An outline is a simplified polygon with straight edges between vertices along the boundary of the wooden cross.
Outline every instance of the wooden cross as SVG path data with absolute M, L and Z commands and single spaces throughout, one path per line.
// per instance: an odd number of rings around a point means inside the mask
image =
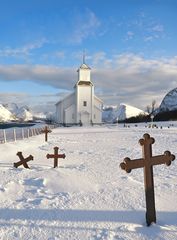
M 143 158 L 139 159 L 132 160 L 129 158 L 125 158 L 123 162 L 120 165 L 121 169 L 125 170 L 128 173 L 130 173 L 132 169 L 143 168 L 144 168 L 144 183 L 145 187 L 146 207 L 146 218 L 147 226 L 151 226 L 151 223 L 156 223 L 155 201 L 154 192 L 153 170 L 153 165 L 166 164 L 168 167 L 175 158 L 176 157 L 169 152 L 170 151 L 165 151 L 163 155 L 152 156 L 152 145 L 155 141 L 154 138 L 150 137 L 151 136 L 147 133 L 143 135 L 144 138 L 139 140 L 140 145 L 142 146 L 143 152 Z
M 47 128 L 49 127 L 45 126 L 44 130 L 40 131 L 43 133 L 45 133 L 45 140 L 47 143 L 48 139 L 48 133 L 49 133 L 53 132 L 49 129 Z
M 31 155 L 30 155 L 26 158 L 23 157 L 22 152 L 17 152 L 17 154 L 16 154 L 20 159 L 20 161 L 16 163 L 14 163 L 14 167 L 17 168 L 21 165 L 25 166 L 23 167 L 25 168 L 29 168 L 28 164 L 26 163 L 28 162 L 32 160 L 33 160 L 33 156 Z
M 54 147 L 54 154 L 48 154 L 46 155 L 47 159 L 52 158 L 54 158 L 54 168 L 58 167 L 58 159 L 61 158 L 65 158 L 66 157 L 65 154 L 58 154 L 59 147 L 58 149 L 58 147 Z

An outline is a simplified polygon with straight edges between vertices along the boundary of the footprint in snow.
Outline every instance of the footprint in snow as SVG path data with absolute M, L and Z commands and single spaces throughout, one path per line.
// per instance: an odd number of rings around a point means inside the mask
M 24 185 L 32 186 L 39 187 L 44 187 L 44 179 L 38 178 L 32 178 L 30 179 L 25 179 L 24 181 Z

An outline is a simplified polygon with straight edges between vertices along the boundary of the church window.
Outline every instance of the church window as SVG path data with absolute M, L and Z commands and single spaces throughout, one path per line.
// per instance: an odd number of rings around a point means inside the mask
M 83 101 L 83 106 L 87 106 L 87 101 Z

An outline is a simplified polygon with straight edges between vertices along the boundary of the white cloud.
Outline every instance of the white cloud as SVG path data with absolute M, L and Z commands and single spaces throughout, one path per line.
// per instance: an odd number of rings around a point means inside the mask
M 147 42 L 152 42 L 154 40 L 154 36 L 146 36 L 145 38 L 144 36 L 144 41 Z
M 73 79 L 76 79 L 76 71 L 70 68 L 61 68 L 53 66 L 39 65 L 28 65 L 26 64 L 22 65 L 18 64 L 20 65 L 0 65 L 0 80 L 7 81 L 18 81 L 27 80 L 36 82 L 41 84 L 50 85 L 55 87 L 67 89 L 73 83 Z
M 125 40 L 129 40 L 133 38 L 134 34 L 132 31 L 128 31 L 126 34 L 126 36 Z
M 75 43 L 77 44 L 82 43 L 83 40 L 91 36 L 95 36 L 97 30 L 101 24 L 97 17 L 96 17 L 95 13 L 87 9 L 83 14 L 78 16 L 77 20 L 73 22 L 74 28 L 73 33 L 71 34 L 69 42 L 71 43 Z
M 61 59 L 65 58 L 65 54 L 64 51 L 56 51 L 54 54 L 54 56 L 58 57 L 56 58 L 61 58 Z
M 164 32 L 164 28 L 163 25 L 159 24 L 157 25 L 152 26 L 151 30 L 155 32 Z
M 98 52 L 91 56 L 90 57 L 90 65 L 92 69 L 92 80 L 95 84 L 97 95 L 99 96 L 109 104 L 118 104 L 122 102 L 128 103 L 143 108 L 150 103 L 152 99 L 156 99 L 159 104 L 166 93 L 177 86 L 177 56 L 172 58 L 150 59 L 145 59 L 143 56 L 130 53 L 116 55 L 107 57 L 106 53 L 102 52 Z M 44 85 L 53 86 L 57 88 L 72 91 L 76 81 L 77 81 L 77 76 L 76 69 L 70 68 L 61 68 L 53 66 L 35 65 L 0 65 L 0 80 L 9 81 L 29 80 Z M 67 93 L 60 93 L 56 99 L 58 99 Z
M 31 51 L 42 47 L 47 41 L 47 40 L 43 38 L 44 39 L 42 39 L 38 41 L 36 41 L 32 43 L 30 43 L 18 48 L 14 48 L 8 47 L 8 46 L 2 49 L 0 49 L 0 57 L 25 57 L 31 55 Z
M 130 40 L 136 36 L 136 39 L 139 39 L 144 41 L 145 42 L 150 42 L 154 41 L 158 39 L 165 38 L 167 34 L 165 31 L 165 29 L 162 23 L 161 23 L 154 17 L 145 15 L 143 12 L 139 14 L 137 14 L 137 17 L 133 19 L 132 18 L 130 22 L 125 22 L 123 26 L 121 27 L 124 27 L 126 32 L 125 31 L 126 37 L 122 40 Z

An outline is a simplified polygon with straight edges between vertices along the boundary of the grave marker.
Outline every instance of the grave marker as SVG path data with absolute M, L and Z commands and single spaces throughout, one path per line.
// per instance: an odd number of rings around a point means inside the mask
M 33 160 L 33 156 L 31 155 L 30 155 L 26 158 L 23 157 L 22 152 L 17 152 L 17 154 L 16 154 L 20 159 L 20 161 L 16 163 L 14 163 L 14 167 L 17 168 L 21 165 L 25 166 L 23 167 L 25 168 L 29 168 L 28 164 L 26 163 L 28 162 L 32 160 Z
M 151 136 L 147 133 L 143 135 L 144 138 L 139 140 L 140 145 L 142 146 L 143 152 L 143 157 L 144 158 L 131 160 L 130 158 L 125 158 L 123 162 L 120 165 L 121 169 L 125 170 L 128 173 L 130 173 L 132 169 L 143 168 L 144 168 L 144 183 L 145 187 L 146 207 L 146 218 L 147 226 L 150 226 L 152 222 L 156 223 L 155 201 L 154 191 L 153 170 L 153 165 L 166 164 L 168 167 L 175 158 L 176 157 L 169 152 L 170 151 L 165 151 L 163 155 L 152 156 L 152 145 L 155 141 L 154 138 L 150 137 Z
M 45 126 L 44 130 L 40 131 L 43 133 L 45 133 L 45 140 L 47 143 L 48 139 L 48 133 L 49 133 L 53 132 L 49 129 L 47 128 L 49 127 Z
M 66 157 L 65 154 L 58 154 L 59 147 L 58 149 L 58 147 L 54 147 L 54 154 L 48 154 L 46 155 L 47 159 L 52 158 L 54 158 L 54 168 L 58 167 L 58 159 L 61 158 L 65 158 Z

